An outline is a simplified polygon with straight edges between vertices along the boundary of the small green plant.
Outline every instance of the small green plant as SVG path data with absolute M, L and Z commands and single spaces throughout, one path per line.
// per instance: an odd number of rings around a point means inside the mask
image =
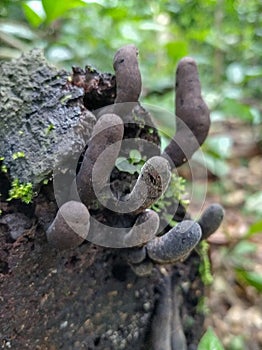
M 116 166 L 118 170 L 132 174 L 132 175 L 136 173 L 140 173 L 141 171 L 142 166 L 145 164 L 146 158 L 142 156 L 140 152 L 134 149 L 129 151 L 129 158 L 123 157 L 119 157 L 116 159 L 115 166 Z
M 12 200 L 13 199 L 19 199 L 23 202 L 27 204 L 31 202 L 33 197 L 33 188 L 32 183 L 20 183 L 18 179 L 14 179 L 12 182 L 10 191 L 9 192 L 9 196 L 8 201 Z

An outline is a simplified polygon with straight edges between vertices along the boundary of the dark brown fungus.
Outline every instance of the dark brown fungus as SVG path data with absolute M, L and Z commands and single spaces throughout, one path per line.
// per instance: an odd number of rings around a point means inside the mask
M 159 224 L 159 217 L 157 213 L 152 210 L 148 209 L 141 213 L 136 220 L 134 225 L 130 231 L 126 234 L 124 240 L 125 246 L 129 247 L 134 246 L 138 246 L 143 244 L 149 241 L 156 236 L 158 230 Z
M 156 156 L 149 159 L 142 167 L 141 172 L 133 189 L 130 194 L 125 195 L 122 199 L 118 199 L 114 197 L 109 187 L 105 187 L 100 196 L 102 203 L 107 206 L 111 210 L 120 213 L 129 213 L 138 214 L 150 207 L 153 203 L 157 201 L 165 191 L 170 181 L 171 175 L 169 162 L 161 156 Z
M 142 262 L 142 261 L 146 259 L 146 250 L 145 246 L 140 247 L 128 248 L 127 248 L 122 251 L 122 254 L 126 261 L 131 264 L 138 264 Z
M 141 91 L 141 86 L 142 84 L 141 79 L 141 75 L 139 69 L 137 57 L 138 55 L 138 51 L 134 44 L 130 44 L 132 45 L 127 45 L 119 49 L 116 53 L 114 57 L 113 66 L 115 71 L 116 79 L 116 96 L 115 103 L 133 102 L 137 102 L 139 98 Z
M 187 341 L 184 333 L 181 316 L 181 307 L 183 300 L 182 294 L 181 287 L 177 282 L 177 281 L 172 278 L 172 302 L 173 300 L 172 309 L 172 314 L 171 316 L 172 320 L 171 329 L 176 331 L 171 331 L 171 338 L 172 350 L 186 350 L 188 349 L 187 345 Z
M 157 237 L 151 241 L 147 243 L 146 247 L 148 255 L 153 261 L 160 263 L 174 263 L 178 261 L 182 260 L 188 256 L 188 255 L 196 246 L 200 240 L 202 235 L 201 228 L 199 224 L 191 220 L 185 220 L 178 224 L 167 233 L 161 237 Z
M 139 202 L 140 198 L 144 198 L 143 204 L 135 210 L 135 213 L 138 213 L 147 208 L 157 201 L 166 190 L 170 181 L 171 177 L 170 165 L 164 158 L 159 156 L 156 156 L 151 158 L 146 162 L 142 168 L 136 184 L 131 194 L 126 196 L 125 201 Z
M 187 342 L 183 330 L 180 307 L 182 302 L 180 286 L 179 287 L 173 277 L 167 275 L 159 287 L 159 297 L 156 303 L 153 315 L 150 338 L 151 348 L 153 350 L 187 350 Z
M 154 266 L 151 260 L 147 259 L 142 262 L 138 264 L 129 264 L 131 268 L 136 275 L 140 277 L 143 277 L 151 275 L 152 271 Z
M 169 158 L 176 168 L 190 159 L 194 153 L 202 144 L 205 140 L 209 131 L 210 123 L 209 110 L 201 95 L 201 89 L 196 62 L 191 57 L 185 57 L 179 62 L 176 74 L 176 99 L 175 103 L 176 107 L 176 134 L 164 151 L 164 156 Z
M 168 275 L 164 280 L 162 285 L 160 287 L 160 294 L 155 306 L 154 315 L 152 321 L 150 339 L 150 345 L 152 350 L 172 350 L 171 343 L 171 335 L 175 330 L 171 329 L 172 323 L 172 319 L 173 307 L 172 302 L 171 283 L 171 279 Z
M 74 201 L 70 201 L 63 204 L 59 209 L 55 218 L 53 222 L 49 227 L 47 231 L 47 238 L 50 243 L 56 248 L 60 250 L 74 248 L 81 244 L 87 237 L 90 225 L 90 217 L 89 212 L 85 205 L 79 202 Z
M 218 229 L 224 217 L 224 210 L 222 206 L 218 204 L 214 203 L 209 206 L 203 213 L 198 221 L 199 224 L 202 230 L 202 239 L 206 239 Z
M 100 245 L 107 247 L 120 248 L 125 248 L 138 247 L 144 244 L 155 237 L 157 233 L 159 225 L 159 219 L 158 214 L 151 210 L 146 210 L 138 216 L 134 224 L 131 228 L 129 227 L 114 227 L 108 226 L 104 223 L 99 222 L 91 217 L 90 233 L 89 231 L 88 239 L 94 243 Z M 141 252 L 143 257 L 144 252 Z
M 93 132 L 83 159 L 82 165 L 76 178 L 77 189 L 81 200 L 87 206 L 92 204 L 96 199 L 95 187 L 98 192 L 104 187 L 108 181 L 120 149 L 124 131 L 124 127 L 121 118 L 114 114 L 103 114 L 94 127 Z M 98 160 L 99 156 L 101 160 Z

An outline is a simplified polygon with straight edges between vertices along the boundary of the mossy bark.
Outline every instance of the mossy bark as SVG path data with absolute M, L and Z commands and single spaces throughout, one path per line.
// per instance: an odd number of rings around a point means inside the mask
M 4 163 L 8 168 L 12 178 L 18 178 L 20 182 L 32 182 L 35 188 L 55 167 L 66 167 L 66 160 L 82 151 L 90 135 L 95 119 L 91 112 L 84 108 L 82 103 L 83 93 L 82 89 L 69 83 L 70 73 L 60 70 L 49 64 L 39 50 L 34 50 L 29 53 L 23 55 L 17 60 L 1 63 L 0 68 L 0 96 L 1 100 L 0 107 L 0 156 L 4 158 Z M 18 151 L 24 155 L 17 158 Z

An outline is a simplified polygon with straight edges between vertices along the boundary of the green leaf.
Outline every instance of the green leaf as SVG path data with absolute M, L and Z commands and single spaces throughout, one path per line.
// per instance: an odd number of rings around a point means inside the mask
M 31 26 L 36 28 L 37 27 L 43 22 L 45 18 L 42 16 L 41 16 L 29 6 L 31 5 L 23 1 L 22 5 L 25 16 L 27 20 L 31 25 Z
M 25 24 L 20 23 L 9 20 L 1 20 L 0 23 L 0 32 L 18 38 L 24 39 L 29 41 L 39 39 L 36 33 Z
M 46 22 L 49 23 L 55 20 L 63 15 L 69 10 L 77 7 L 86 5 L 85 1 L 79 0 L 69 0 L 65 1 L 55 0 L 42 0 L 43 7 L 45 11 L 46 15 Z
M 244 280 L 245 283 L 255 288 L 260 292 L 262 292 L 262 275 L 252 271 L 247 271 L 242 269 L 238 269 L 240 270 L 237 270 L 237 274 L 240 279 Z
M 250 226 L 248 231 L 247 232 L 246 237 L 249 237 L 255 234 L 262 233 L 262 220 L 260 220 L 254 223 Z
M 201 339 L 199 344 L 197 350 L 224 350 L 224 348 L 222 344 L 216 335 L 211 327 L 210 326 Z
M 134 174 L 138 171 L 137 167 L 129 163 L 128 159 L 127 159 L 124 157 L 120 157 L 116 159 L 115 165 L 118 169 L 118 170 L 132 174 Z
M 139 163 L 142 158 L 141 153 L 137 150 L 134 149 L 130 151 L 129 154 L 130 159 L 132 163 Z
M 168 42 L 166 45 L 167 55 L 168 53 L 169 58 L 175 61 L 177 61 L 182 58 L 182 57 L 187 55 L 188 51 L 188 49 L 187 42 L 183 40 L 184 41 L 178 41 Z

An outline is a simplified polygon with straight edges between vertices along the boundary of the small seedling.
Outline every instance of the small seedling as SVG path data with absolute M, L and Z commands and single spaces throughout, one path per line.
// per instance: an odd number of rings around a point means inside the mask
M 119 157 L 116 159 L 115 166 L 116 166 L 118 170 L 132 174 L 132 175 L 136 173 L 140 174 L 142 166 L 145 164 L 146 158 L 147 157 L 142 157 L 141 153 L 137 150 L 133 149 L 134 150 L 130 150 L 128 158 L 124 157 Z

